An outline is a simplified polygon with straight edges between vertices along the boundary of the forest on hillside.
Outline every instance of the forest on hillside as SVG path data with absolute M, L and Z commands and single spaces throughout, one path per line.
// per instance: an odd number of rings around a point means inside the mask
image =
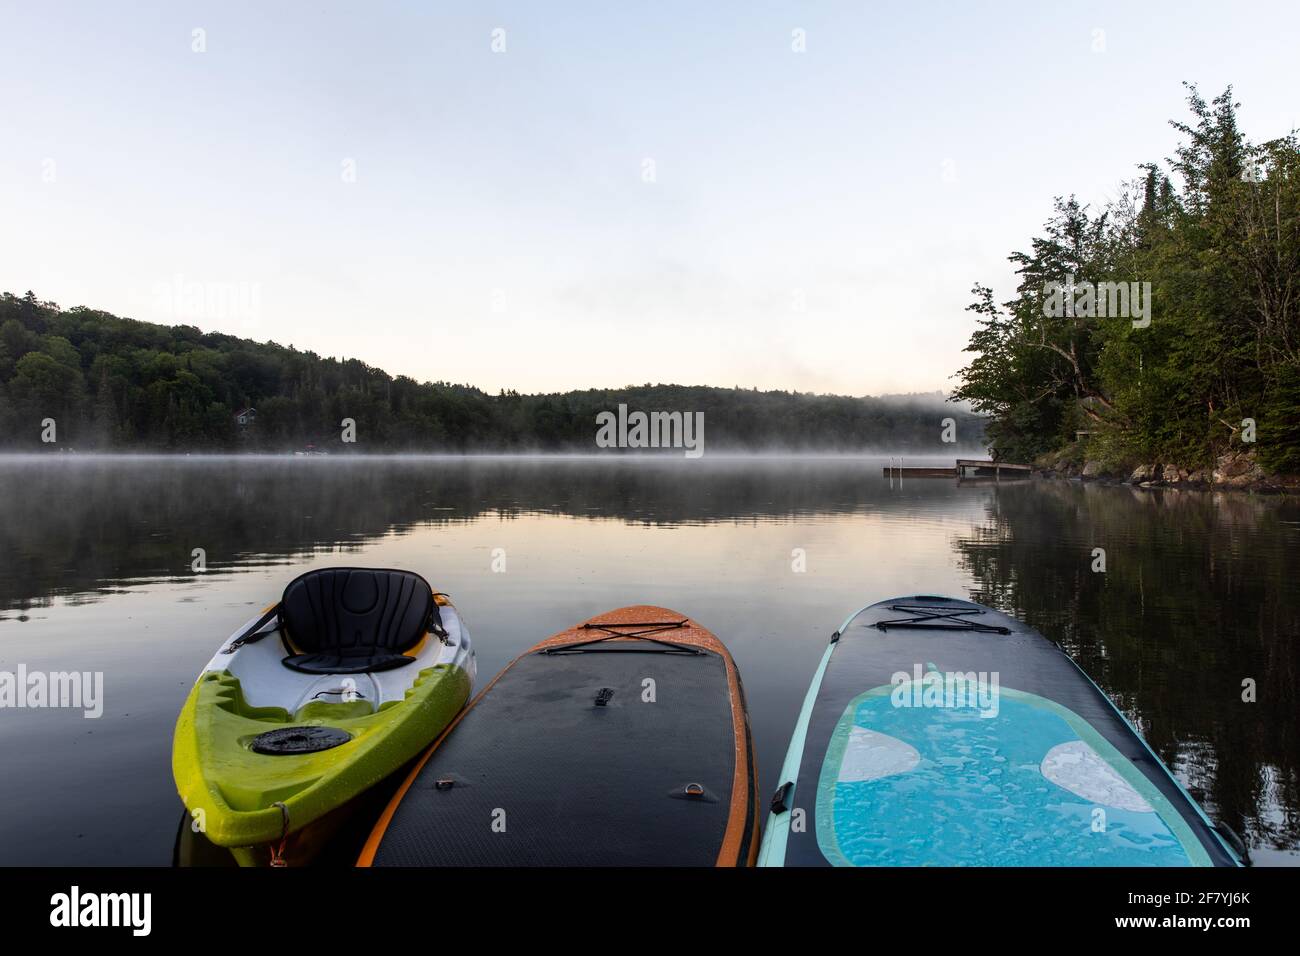
M 328 358 L 270 342 L 262 343 L 184 325 L 167 326 L 133 320 L 82 307 L 64 310 L 29 293 L 0 295 L 0 445 L 11 450 L 281 452 L 311 449 L 335 452 L 595 451 L 596 415 L 626 404 L 630 410 L 704 413 L 706 448 L 757 451 L 792 449 L 837 452 L 877 450 L 943 453 L 955 446 L 944 442 L 944 418 L 954 419 L 949 435 L 963 448 L 981 445 L 984 417 L 944 403 L 941 394 L 872 398 L 675 385 L 648 385 L 547 394 L 487 393 L 473 386 L 396 377 L 356 359 Z M 343 419 L 354 420 L 356 443 L 343 443 Z M 54 420 L 57 442 L 42 442 L 45 420 Z M 241 422 L 236 414 L 251 407 L 256 413 Z
M 1264 469 L 1300 474 L 1300 149 L 1296 133 L 1254 144 L 1241 132 L 1231 87 L 1209 102 L 1188 84 L 1188 120 L 1171 122 L 1181 137 L 1174 158 L 1140 164 L 1141 176 L 1121 188 L 1118 198 L 1095 211 L 1071 196 L 1057 199 L 1042 234 L 1009 257 L 1021 279 L 1013 299 L 998 304 L 993 289 L 978 283 L 973 290 L 978 325 L 966 351 L 974 354 L 953 396 L 992 416 L 987 439 L 1005 458 L 1028 461 L 1051 451 L 1120 466 L 1154 460 L 1201 468 L 1226 451 L 1252 447 Z

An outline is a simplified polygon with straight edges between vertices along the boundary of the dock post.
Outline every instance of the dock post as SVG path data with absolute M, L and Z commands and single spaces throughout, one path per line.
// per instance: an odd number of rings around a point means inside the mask
M 889 456 L 888 462 L 889 486 L 892 491 L 894 487 L 893 479 L 895 467 L 895 459 L 897 459 L 898 481 L 898 486 L 901 490 L 902 483 L 903 461 L 902 456 Z

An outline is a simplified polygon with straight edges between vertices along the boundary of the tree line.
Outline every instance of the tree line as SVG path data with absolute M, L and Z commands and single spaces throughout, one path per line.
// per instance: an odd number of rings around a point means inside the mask
M 629 409 L 704 412 L 707 448 L 756 451 L 786 449 L 849 452 L 877 449 L 947 452 L 942 420 L 954 419 L 947 432 L 966 448 L 982 440 L 983 416 L 943 404 L 941 394 L 868 398 L 704 386 L 648 385 L 542 394 L 488 393 L 472 386 L 394 376 L 359 360 L 331 358 L 269 342 L 262 343 L 184 325 L 167 326 L 124 318 L 84 307 L 63 309 L 30 293 L 0 295 L 0 443 L 10 449 L 290 452 L 310 448 L 339 452 L 595 451 L 596 416 L 626 403 Z M 342 420 L 355 421 L 356 444 L 342 443 Z M 253 407 L 256 416 L 241 424 L 236 414 Z
M 1174 158 L 1138 165 L 1142 173 L 1101 209 L 1093 210 L 1073 196 L 1058 199 L 1041 235 L 1009 257 L 1020 279 L 1014 298 L 998 304 L 992 289 L 979 283 L 973 289 L 977 325 L 966 351 L 975 355 L 960 373 L 954 396 L 991 415 L 988 440 L 1007 459 L 1026 460 L 1059 451 L 1116 465 L 1155 461 L 1202 468 L 1231 447 L 1255 448 L 1260 465 L 1275 472 L 1300 473 L 1300 152 L 1295 132 L 1256 145 L 1240 131 L 1231 87 L 1208 103 L 1193 85 L 1187 85 L 1190 118 L 1170 124 L 1181 134 Z

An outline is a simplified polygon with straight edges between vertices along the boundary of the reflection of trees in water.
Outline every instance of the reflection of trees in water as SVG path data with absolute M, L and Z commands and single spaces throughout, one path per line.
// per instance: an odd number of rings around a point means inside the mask
M 799 463 L 736 460 L 633 462 L 541 460 L 210 460 L 0 464 L 0 549 L 11 564 L 0 577 L 0 609 L 46 604 L 55 595 L 83 601 L 124 580 L 190 575 L 191 549 L 205 548 L 209 570 L 281 562 L 321 551 L 356 546 L 385 533 L 471 520 L 487 513 L 508 518 L 537 513 L 667 524 L 761 517 L 776 520 L 856 510 L 879 486 L 879 465 L 859 460 Z
M 1299 733 L 1300 603 L 1287 544 L 1300 540 L 1300 505 L 1279 499 L 1165 492 L 1053 482 L 1003 484 L 987 500 L 986 515 L 953 545 L 975 584 L 971 597 L 1015 614 L 1063 645 L 1136 723 L 1156 750 L 1218 815 L 1261 845 L 1292 846 L 1300 839 Z M 125 582 L 190 576 L 191 549 L 203 547 L 210 571 L 298 561 L 317 553 L 359 548 L 380 535 L 492 517 L 551 514 L 661 525 L 798 518 L 888 510 L 919 518 L 977 514 L 978 500 L 949 480 L 912 483 L 905 494 L 886 490 L 878 463 L 727 460 L 638 462 L 515 460 L 467 461 L 193 460 L 0 465 L 0 610 L 46 604 L 54 597 L 87 602 Z M 1258 704 L 1240 703 L 1242 678 L 1258 680 Z M 1107 548 L 1107 574 L 1091 573 L 1091 548 Z
M 1300 592 L 1296 590 L 1294 554 L 1300 507 L 1295 502 L 1249 496 L 1164 492 L 1041 481 L 1030 488 L 1006 489 L 989 501 L 986 522 L 955 542 L 961 563 L 977 582 L 971 598 L 1012 613 L 1060 643 L 1112 697 L 1162 758 L 1181 773 L 1190 790 L 1234 828 L 1251 830 L 1254 844 L 1293 848 L 1300 840 L 1298 769 L 1300 709 L 1296 688 L 1300 670 Z M 1091 572 L 1093 547 L 1107 549 L 1107 573 Z M 1242 703 L 1242 679 L 1257 681 L 1257 703 Z

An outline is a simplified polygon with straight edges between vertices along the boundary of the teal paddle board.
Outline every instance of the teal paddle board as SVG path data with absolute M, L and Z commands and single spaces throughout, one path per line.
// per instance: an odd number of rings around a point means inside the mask
M 1234 834 L 1213 824 L 1101 690 L 1063 652 L 1036 631 L 1006 615 L 971 602 L 932 596 L 910 596 L 876 603 L 849 617 L 824 652 L 802 708 L 772 803 L 759 856 L 759 866 L 1236 866 L 1246 852 Z

